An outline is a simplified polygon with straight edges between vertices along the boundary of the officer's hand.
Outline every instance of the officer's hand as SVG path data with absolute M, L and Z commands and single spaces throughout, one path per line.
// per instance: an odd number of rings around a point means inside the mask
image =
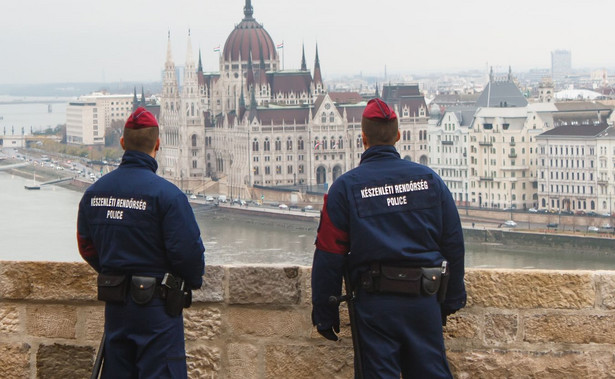
M 453 314 L 458 310 L 456 309 L 451 309 L 444 305 L 441 305 L 441 314 L 442 326 L 446 326 L 447 321 L 447 317 L 452 314 Z
M 318 329 L 317 328 L 318 333 L 324 337 L 325 338 L 332 341 L 336 341 L 340 340 L 336 333 L 339 333 L 339 324 L 337 325 L 333 325 L 331 328 L 322 330 Z

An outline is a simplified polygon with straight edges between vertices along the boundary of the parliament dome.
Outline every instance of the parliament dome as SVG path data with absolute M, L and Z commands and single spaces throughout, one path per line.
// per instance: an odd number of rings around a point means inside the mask
M 276 47 L 270 35 L 253 17 L 253 11 L 250 0 L 246 0 L 246 4 L 244 7 L 244 18 L 229 35 L 224 45 L 223 54 L 224 61 L 239 61 L 237 60 L 247 61 L 251 53 L 253 62 L 258 62 L 262 59 L 267 62 L 276 60 L 277 56 Z

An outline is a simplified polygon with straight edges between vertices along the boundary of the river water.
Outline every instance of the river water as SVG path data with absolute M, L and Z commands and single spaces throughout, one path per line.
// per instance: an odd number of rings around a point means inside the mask
M 37 191 L 24 190 L 24 184 L 29 184 L 33 181 L 0 170 L 0 260 L 57 261 L 71 262 L 81 261 L 76 244 L 76 216 L 81 193 L 53 185 L 43 187 Z M 278 264 L 311 265 L 315 230 L 303 228 L 281 228 L 265 223 L 246 222 L 211 217 L 211 213 L 196 207 L 195 213 L 206 248 L 206 263 L 215 265 L 224 264 Z M 560 269 L 615 269 L 615 257 L 607 253 L 581 254 L 560 249 L 532 249 L 490 244 L 471 243 L 466 245 L 466 267 L 473 267 Z

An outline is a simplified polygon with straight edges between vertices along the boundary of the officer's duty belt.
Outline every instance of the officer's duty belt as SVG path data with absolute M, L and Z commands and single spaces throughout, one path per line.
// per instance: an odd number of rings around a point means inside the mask
M 448 278 L 448 271 L 447 262 L 443 261 L 442 266 L 436 267 L 406 267 L 390 264 L 383 264 L 379 262 L 372 263 L 368 271 L 362 273 L 361 278 L 360 286 L 368 292 L 373 293 L 384 293 L 397 294 L 411 296 L 430 296 L 438 294 L 438 300 L 443 302 L 445 294 Z

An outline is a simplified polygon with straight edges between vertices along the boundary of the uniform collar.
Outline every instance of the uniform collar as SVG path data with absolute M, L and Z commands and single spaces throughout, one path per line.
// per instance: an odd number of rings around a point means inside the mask
M 384 159 L 400 159 L 400 155 L 396 149 L 393 145 L 377 145 L 369 148 L 361 155 L 361 159 L 360 164 L 371 161 L 375 160 Z
M 155 173 L 158 167 L 157 161 L 154 158 L 147 154 L 142 152 L 137 151 L 127 150 L 124 154 L 121 162 L 120 167 L 145 167 L 150 169 Z

